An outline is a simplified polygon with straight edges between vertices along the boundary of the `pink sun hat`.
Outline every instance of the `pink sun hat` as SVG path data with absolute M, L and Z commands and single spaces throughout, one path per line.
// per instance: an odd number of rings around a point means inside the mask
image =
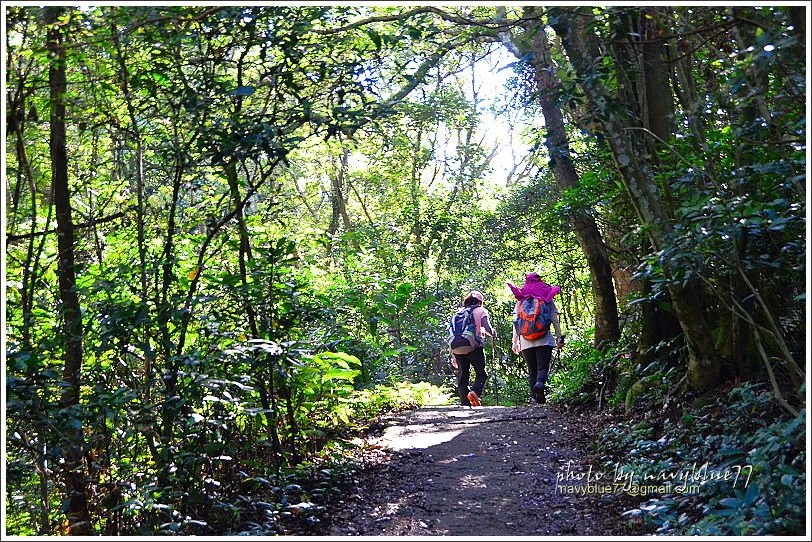
M 554 296 L 560 292 L 560 286 L 552 286 L 542 281 L 539 275 L 535 273 L 528 273 L 521 289 L 509 282 L 507 284 L 515 296 L 518 300 L 526 299 L 531 297 L 540 299 L 546 302 L 551 302 Z

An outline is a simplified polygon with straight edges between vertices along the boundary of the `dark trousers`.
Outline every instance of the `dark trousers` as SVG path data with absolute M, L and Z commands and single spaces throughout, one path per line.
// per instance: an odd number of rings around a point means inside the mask
M 535 383 L 541 383 L 542 387 L 546 387 L 553 347 L 554 346 L 539 346 L 520 351 L 527 364 L 528 372 L 528 380 L 531 391 Z
M 483 347 L 478 347 L 468 354 L 455 354 L 459 371 L 457 385 L 457 391 L 461 401 L 465 405 L 470 404 L 467 398 L 469 391 L 474 391 L 480 397 L 484 389 L 486 380 L 488 376 L 485 371 L 485 356 Z M 475 380 L 473 386 L 469 389 L 470 369 L 472 365 L 475 371 Z

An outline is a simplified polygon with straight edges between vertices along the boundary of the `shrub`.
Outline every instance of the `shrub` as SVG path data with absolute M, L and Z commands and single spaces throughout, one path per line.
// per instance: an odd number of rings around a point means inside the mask
M 678 418 L 662 420 L 661 424 L 644 422 L 619 424 L 603 433 L 597 448 L 601 454 L 622 458 L 614 467 L 634 472 L 638 479 L 653 478 L 664 472 L 686 472 L 686 484 L 674 483 L 673 490 L 641 503 L 637 508 L 627 511 L 626 515 L 641 522 L 657 534 L 680 535 L 798 535 L 803 533 L 805 517 L 805 410 L 792 417 L 778 409 L 772 393 L 760 390 L 758 386 L 745 384 L 711 401 L 697 401 Z M 678 484 L 693 487 L 695 491 L 677 491 Z M 689 470 L 695 475 L 688 484 Z M 722 479 L 722 474 L 729 474 L 729 479 Z

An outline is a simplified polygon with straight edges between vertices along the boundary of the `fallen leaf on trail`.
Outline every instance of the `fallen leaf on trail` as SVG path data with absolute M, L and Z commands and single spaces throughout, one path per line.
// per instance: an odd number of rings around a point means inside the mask
M 315 510 L 321 508 L 321 507 L 311 502 L 306 501 L 296 504 L 290 505 L 286 508 L 291 512 L 298 514 L 306 511 Z

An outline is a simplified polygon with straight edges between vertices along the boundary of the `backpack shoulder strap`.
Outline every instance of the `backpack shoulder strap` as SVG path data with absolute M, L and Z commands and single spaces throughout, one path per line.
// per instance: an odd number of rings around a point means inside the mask
M 481 327 L 481 323 L 486 313 L 485 309 L 478 305 L 471 308 L 471 316 L 474 324 L 477 329 Z M 479 316 L 479 320 L 477 322 L 477 315 L 474 314 L 477 308 L 482 309 Z

